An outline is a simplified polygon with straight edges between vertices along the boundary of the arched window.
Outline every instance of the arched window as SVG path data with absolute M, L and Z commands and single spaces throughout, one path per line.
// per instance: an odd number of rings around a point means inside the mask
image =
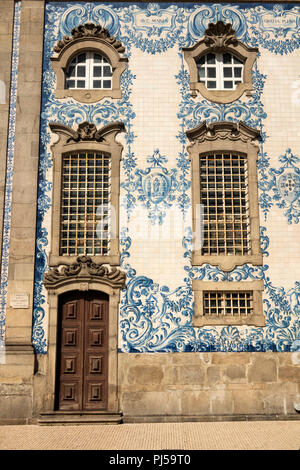
M 240 98 L 244 92 L 252 90 L 252 68 L 257 56 L 258 49 L 254 48 L 250 48 L 235 38 L 235 32 L 230 24 L 225 25 L 221 20 L 214 24 L 210 23 L 205 33 L 204 38 L 193 46 L 188 48 L 183 48 L 184 56 L 189 68 L 190 76 L 190 83 L 191 95 L 196 98 L 198 93 L 203 97 L 213 102 L 222 103 L 229 103 Z
M 95 25 L 91 23 L 87 23 L 71 30 L 71 36 L 65 36 L 62 40 L 58 41 L 54 48 L 54 53 L 51 59 L 52 67 L 56 75 L 56 81 L 55 98 L 58 99 L 71 97 L 78 101 L 86 103 L 94 103 L 106 97 L 115 98 L 122 98 L 122 93 L 120 80 L 122 74 L 126 68 L 127 58 L 121 56 L 125 49 L 119 40 L 118 42 L 115 37 L 111 36 L 108 30 L 99 25 Z
M 66 71 L 66 89 L 112 89 L 112 77 L 113 73 L 111 65 L 107 58 L 101 54 L 91 51 L 86 51 L 78 54 L 73 57 L 68 64 Z
M 198 73 L 198 80 L 200 83 L 204 83 L 207 89 L 224 90 L 229 90 L 236 89 L 237 84 L 243 83 L 243 73 L 244 61 L 239 58 L 235 55 L 229 52 L 219 53 L 214 53 L 210 52 L 210 53 L 203 55 L 198 59 L 196 61 Z

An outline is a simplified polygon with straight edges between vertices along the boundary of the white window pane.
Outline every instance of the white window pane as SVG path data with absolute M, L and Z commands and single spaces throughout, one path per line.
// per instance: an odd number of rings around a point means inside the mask
M 82 63 L 86 61 L 86 54 L 84 53 L 82 54 L 80 54 L 76 57 L 78 57 L 78 63 Z
M 67 77 L 74 77 L 75 75 L 75 66 L 71 66 L 73 65 L 69 66 L 68 70 L 67 71 Z
M 100 88 L 102 87 L 102 83 L 101 80 L 94 80 L 93 83 L 93 88 Z
M 94 66 L 94 77 L 101 77 L 102 75 L 102 67 L 98 66 Z
M 224 88 L 227 89 L 232 89 L 233 87 L 233 82 L 231 81 L 224 81 Z
M 94 53 L 94 62 L 97 63 L 101 63 L 102 61 L 102 56 L 98 54 Z
M 198 78 L 199 80 L 204 78 L 205 76 L 205 68 L 203 67 L 199 67 L 198 70 Z
M 227 67 L 224 67 L 223 71 L 224 75 L 224 77 L 232 77 L 232 68 L 230 67 L 231 68 Z
M 80 77 L 85 77 L 86 73 L 86 69 L 85 66 L 78 66 L 77 69 L 77 76 Z
M 206 60 L 207 64 L 215 64 L 215 54 L 211 53 L 208 53 L 206 57 Z
M 109 80 L 104 80 L 103 83 L 103 88 L 111 88 L 111 81 Z
M 224 53 L 223 56 L 223 63 L 226 64 L 231 64 L 232 56 L 230 53 Z
M 207 81 L 207 88 L 214 89 L 216 89 L 216 81 Z
M 67 88 L 75 88 L 75 80 L 67 80 Z
M 216 78 L 216 68 L 212 67 L 208 67 L 207 70 L 207 77 L 210 78 Z
M 109 66 L 104 66 L 103 69 L 104 70 L 104 74 L 102 74 L 106 77 L 111 77 L 112 75 L 111 67 Z

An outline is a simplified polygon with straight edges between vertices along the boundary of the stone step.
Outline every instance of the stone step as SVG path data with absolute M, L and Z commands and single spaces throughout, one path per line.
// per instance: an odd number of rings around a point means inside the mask
M 63 425 L 96 424 L 122 424 L 122 413 L 96 412 L 66 412 L 58 411 L 56 412 L 47 412 L 41 413 L 38 419 L 38 425 Z

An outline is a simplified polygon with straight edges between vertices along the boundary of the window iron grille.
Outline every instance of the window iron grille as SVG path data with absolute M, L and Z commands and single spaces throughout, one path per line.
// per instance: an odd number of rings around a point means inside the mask
M 61 223 L 60 230 L 60 254 L 68 256 L 84 254 L 91 255 L 105 255 L 109 254 L 110 236 L 110 212 L 111 190 L 111 160 L 109 155 L 92 152 L 64 155 L 62 165 Z
M 248 315 L 252 314 L 253 310 L 253 293 L 250 291 L 243 292 L 243 291 L 234 292 L 228 291 L 205 291 L 203 295 L 203 314 L 207 316 L 225 317 L 232 316 L 238 316 Z
M 230 153 L 217 153 L 219 154 L 200 155 L 200 200 L 204 207 L 204 237 L 202 253 L 210 255 L 243 255 L 251 253 L 250 238 L 250 225 L 248 191 L 247 156 Z

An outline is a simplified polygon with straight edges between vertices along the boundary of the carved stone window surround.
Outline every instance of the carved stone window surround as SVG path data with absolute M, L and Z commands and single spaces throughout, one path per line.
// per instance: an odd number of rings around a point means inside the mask
M 56 80 L 55 98 L 59 99 L 64 98 L 71 97 L 78 101 L 86 103 L 93 103 L 101 100 L 106 97 L 117 98 L 122 98 L 122 93 L 120 83 L 120 78 L 126 67 L 128 59 L 120 56 L 120 53 L 125 50 L 121 43 L 112 36 L 110 36 L 108 31 L 99 25 L 87 24 L 73 29 L 71 37 L 65 36 L 54 48 L 55 55 L 51 58 L 52 68 L 56 74 L 57 82 Z M 67 89 L 65 85 L 65 73 L 69 62 L 78 54 L 86 51 L 93 51 L 102 55 L 110 62 L 113 71 L 112 82 L 112 89 Z M 90 25 L 90 28 L 85 28 Z
M 247 155 L 248 173 L 249 209 L 251 254 L 245 255 L 203 255 L 201 249 L 196 249 L 192 251 L 192 265 L 198 266 L 206 263 L 217 266 L 224 271 L 231 271 L 237 266 L 247 263 L 255 265 L 262 265 L 263 259 L 260 246 L 259 217 L 257 177 L 257 161 L 259 148 L 252 141 L 258 138 L 260 134 L 257 130 L 253 129 L 241 122 L 237 124 L 229 122 L 218 122 L 207 125 L 205 121 L 200 125 L 186 132 L 187 136 L 192 143 L 187 149 L 190 155 L 191 165 L 192 191 L 193 221 L 193 232 L 196 232 L 198 221 L 198 215 L 197 211 L 201 203 L 200 184 L 200 172 L 199 155 L 220 152 L 232 152 Z
M 210 281 L 192 280 L 192 289 L 194 293 L 194 307 L 193 326 L 200 327 L 207 325 L 250 325 L 260 327 L 265 326 L 265 318 L 263 313 L 262 300 L 262 292 L 264 289 L 263 281 L 259 280 L 235 282 L 216 282 Z M 236 292 L 251 291 L 253 294 L 253 311 L 250 315 L 236 316 L 217 316 L 213 317 L 209 315 L 203 315 L 204 303 L 203 294 L 208 291 L 221 291 Z
M 208 28 L 205 32 L 204 38 L 190 48 L 183 48 L 184 56 L 188 66 L 190 74 L 190 87 L 192 96 L 196 97 L 198 91 L 205 99 L 219 103 L 229 103 L 238 99 L 247 91 L 251 91 L 253 87 L 252 82 L 252 68 L 257 56 L 258 48 L 250 48 L 235 38 L 235 33 L 230 24 L 225 25 L 220 21 L 216 24 L 210 24 Z M 237 85 L 235 90 L 221 90 L 207 89 L 204 83 L 198 82 L 198 72 L 196 62 L 199 58 L 209 52 L 216 53 L 228 52 L 235 55 L 244 62 L 243 75 L 243 82 Z
M 102 152 L 110 155 L 111 161 L 111 204 L 115 211 L 116 225 L 115 229 L 116 237 L 110 240 L 110 253 L 102 256 L 96 255 L 92 257 L 93 261 L 103 263 L 108 263 L 112 265 L 120 265 L 119 238 L 119 210 L 120 176 L 120 163 L 123 146 L 114 139 L 119 132 L 124 132 L 125 128 L 123 123 L 117 123 L 109 124 L 98 130 L 93 124 L 85 123 L 79 124 L 77 132 L 64 124 L 50 123 L 49 125 L 52 132 L 56 133 L 59 137 L 58 141 L 51 146 L 53 158 L 53 189 L 52 208 L 51 249 L 49 255 L 49 266 L 55 266 L 66 262 L 75 263 L 78 255 L 70 256 L 61 256 L 59 253 L 61 201 L 62 169 L 62 161 L 63 155 L 74 152 L 89 151 Z

